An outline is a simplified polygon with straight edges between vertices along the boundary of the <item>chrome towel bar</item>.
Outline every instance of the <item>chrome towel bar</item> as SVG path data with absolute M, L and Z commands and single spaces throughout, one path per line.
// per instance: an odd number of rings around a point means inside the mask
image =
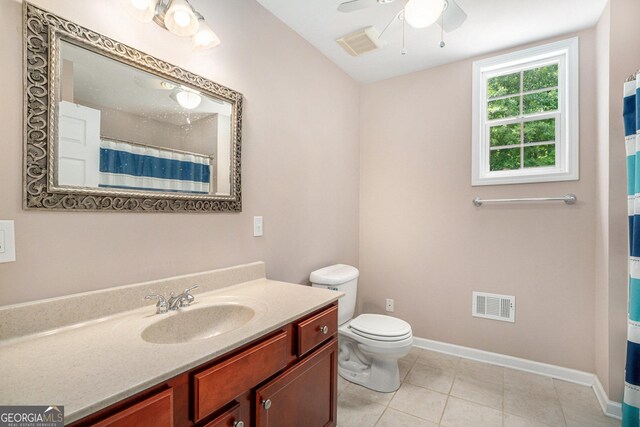
M 477 197 L 473 200 L 473 204 L 478 207 L 483 205 L 483 203 L 498 203 L 521 202 L 535 202 L 558 201 L 564 201 L 568 205 L 576 204 L 577 198 L 573 193 L 569 193 L 561 197 L 554 197 L 532 198 L 524 198 L 502 199 L 481 199 Z

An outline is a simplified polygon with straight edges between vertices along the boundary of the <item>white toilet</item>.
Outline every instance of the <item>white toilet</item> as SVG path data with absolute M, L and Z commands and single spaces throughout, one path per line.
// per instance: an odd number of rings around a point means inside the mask
M 375 314 L 362 314 L 352 320 L 355 307 L 359 271 L 354 267 L 341 264 L 337 264 L 311 272 L 310 279 L 313 287 L 321 287 L 344 292 L 344 296 L 338 301 L 339 345 L 338 370 L 340 375 L 347 380 L 380 392 L 392 392 L 398 389 L 400 385 L 398 359 L 409 353 L 413 343 L 411 325 L 400 319 L 388 316 Z

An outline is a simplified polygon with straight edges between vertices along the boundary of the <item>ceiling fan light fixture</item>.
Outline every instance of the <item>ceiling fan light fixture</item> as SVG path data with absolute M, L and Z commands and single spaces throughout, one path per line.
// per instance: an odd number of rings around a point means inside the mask
M 175 97 L 179 105 L 186 109 L 191 110 L 197 108 L 200 104 L 203 98 L 199 94 L 194 91 L 190 90 L 185 90 L 183 89 L 176 93 Z
M 414 28 L 425 28 L 435 23 L 444 10 L 445 4 L 445 0 L 409 0 L 406 4 L 404 10 L 404 17 L 407 23 Z

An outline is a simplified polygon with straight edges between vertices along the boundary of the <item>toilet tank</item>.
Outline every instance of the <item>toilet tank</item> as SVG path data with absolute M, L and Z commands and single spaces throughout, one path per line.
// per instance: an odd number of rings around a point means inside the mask
M 350 320 L 353 316 L 355 308 L 357 292 L 357 282 L 359 275 L 358 269 L 354 267 L 342 264 L 337 264 L 314 271 L 310 275 L 310 280 L 313 287 L 321 287 L 339 291 L 345 294 L 338 302 L 338 324 L 341 325 Z

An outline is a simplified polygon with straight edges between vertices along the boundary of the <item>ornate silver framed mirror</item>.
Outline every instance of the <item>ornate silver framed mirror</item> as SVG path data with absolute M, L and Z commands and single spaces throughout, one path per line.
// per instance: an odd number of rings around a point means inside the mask
M 24 4 L 24 84 L 25 90 L 24 209 L 178 212 L 241 211 L 241 152 L 242 94 L 29 4 Z

